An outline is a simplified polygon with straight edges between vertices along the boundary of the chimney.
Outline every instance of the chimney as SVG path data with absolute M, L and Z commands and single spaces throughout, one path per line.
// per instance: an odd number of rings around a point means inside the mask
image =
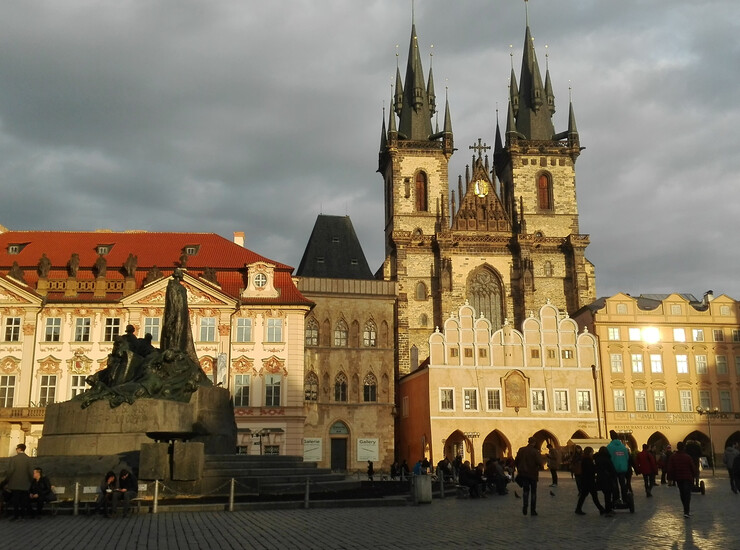
M 713 299 L 714 298 L 713 294 L 713 290 L 709 290 L 704 293 L 703 301 L 704 305 L 708 305 Z
M 233 234 L 233 242 L 241 247 L 244 247 L 245 241 L 245 233 L 242 231 L 235 231 Z

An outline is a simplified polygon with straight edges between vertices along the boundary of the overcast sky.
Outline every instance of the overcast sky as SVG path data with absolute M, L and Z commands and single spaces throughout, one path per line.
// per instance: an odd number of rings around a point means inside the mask
M 107 0 L 26 0 L 3 3 L 0 29 L 0 224 L 12 229 L 93 229 L 216 232 L 231 239 L 233 231 L 245 231 L 248 249 L 297 267 L 317 214 L 350 215 L 373 272 L 383 258 L 383 188 L 377 165 L 383 105 L 387 106 L 396 65 L 396 44 L 405 69 L 411 26 L 411 0 Z M 586 256 L 595 264 L 598 296 L 618 293 L 691 292 L 700 297 L 708 288 L 740 300 L 740 257 L 737 240 L 740 223 L 740 3 L 736 0 L 530 0 L 528 17 L 542 71 L 547 47 L 557 110 L 554 117 L 556 131 L 566 130 L 570 85 L 583 152 L 576 165 L 581 232 L 592 236 Z M 526 11 L 522 0 L 415 0 L 415 20 L 427 75 L 431 46 L 438 98 L 448 85 L 456 152 L 449 165 L 453 186 L 472 156 L 467 147 L 479 138 L 492 145 L 498 105 L 504 125 L 511 50 L 519 77 Z

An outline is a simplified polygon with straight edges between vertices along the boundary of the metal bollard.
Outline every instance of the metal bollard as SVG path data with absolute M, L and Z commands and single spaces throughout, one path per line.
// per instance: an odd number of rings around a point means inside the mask
M 229 502 L 228 509 L 229 513 L 234 511 L 234 507 L 235 485 L 235 479 L 231 478 L 230 483 L 230 487 Z
M 309 486 L 310 480 L 307 476 L 306 481 L 304 499 L 304 509 L 308 509 L 309 507 Z
M 73 515 L 76 516 L 79 514 L 79 486 L 80 486 L 79 482 L 75 482 L 75 488 L 73 506 Z
M 153 515 L 158 513 L 158 497 L 159 493 L 158 484 L 158 480 L 154 480 L 154 493 L 152 511 Z
M 445 498 L 444 479 L 444 473 L 440 472 L 439 476 L 440 492 L 440 498 Z

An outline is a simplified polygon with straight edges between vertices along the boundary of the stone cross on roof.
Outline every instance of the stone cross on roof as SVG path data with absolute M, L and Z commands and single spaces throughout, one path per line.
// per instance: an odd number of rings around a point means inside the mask
M 469 149 L 477 151 L 479 159 L 480 158 L 482 157 L 482 152 L 491 149 L 491 146 L 489 146 L 485 143 L 482 143 L 482 139 L 478 137 L 478 143 L 473 145 L 474 146 L 469 146 Z

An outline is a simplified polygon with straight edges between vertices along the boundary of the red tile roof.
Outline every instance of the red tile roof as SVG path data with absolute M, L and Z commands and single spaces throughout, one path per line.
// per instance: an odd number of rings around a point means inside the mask
M 295 286 L 291 277 L 292 267 L 269 259 L 213 233 L 165 233 L 131 232 L 8 231 L 0 234 L 0 275 L 6 275 L 15 261 L 23 271 L 25 283 L 35 290 L 38 279 L 37 266 L 43 253 L 51 261 L 50 280 L 67 278 L 67 264 L 73 253 L 78 253 L 80 262 L 77 281 L 94 280 L 93 267 L 99 256 L 97 247 L 104 245 L 111 247 L 105 257 L 107 263 L 106 280 L 124 280 L 123 267 L 130 253 L 137 257 L 136 288 L 140 289 L 148 271 L 155 266 L 167 277 L 177 266 L 186 247 L 194 246 L 197 250 L 195 254 L 188 256 L 186 267 L 190 275 L 201 276 L 206 268 L 214 268 L 222 291 L 234 297 L 239 297 L 241 291 L 246 285 L 246 265 L 256 262 L 265 262 L 275 266 L 275 286 L 280 292 L 280 297 L 254 300 L 255 303 L 284 304 L 311 304 Z M 109 293 L 105 298 L 93 298 L 92 293 L 80 293 L 75 298 L 65 297 L 63 292 L 49 292 L 46 301 L 72 301 L 108 302 L 120 300 L 121 293 Z M 20 251 L 16 254 L 9 254 L 10 245 L 19 245 Z

